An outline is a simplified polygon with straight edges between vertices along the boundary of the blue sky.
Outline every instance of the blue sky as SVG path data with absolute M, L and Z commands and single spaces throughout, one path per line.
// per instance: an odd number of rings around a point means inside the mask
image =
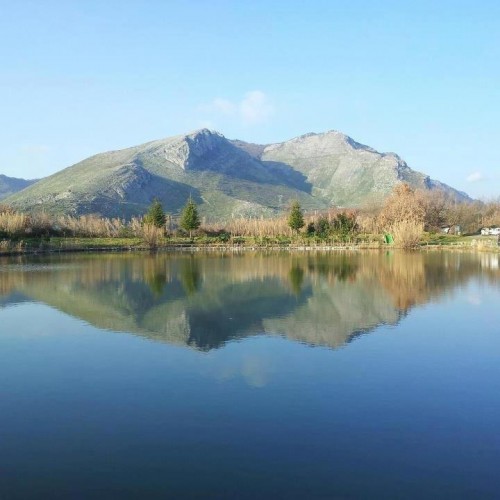
M 339 130 L 379 150 L 397 152 L 413 168 L 480 198 L 500 197 L 500 157 L 497 146 L 500 138 L 500 1 L 294 1 L 193 0 L 175 1 L 62 1 L 0 1 L 0 148 L 0 173 L 24 178 L 43 177 L 98 152 L 121 148 L 207 126 L 233 138 L 263 143 L 278 142 L 309 132 Z

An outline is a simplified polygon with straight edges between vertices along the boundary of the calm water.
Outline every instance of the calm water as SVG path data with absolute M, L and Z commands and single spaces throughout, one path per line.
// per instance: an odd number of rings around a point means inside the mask
M 184 498 L 500 498 L 500 255 L 371 253 L 310 255 L 249 253 L 242 255 L 94 255 L 6 259 L 0 261 L 0 498 Z

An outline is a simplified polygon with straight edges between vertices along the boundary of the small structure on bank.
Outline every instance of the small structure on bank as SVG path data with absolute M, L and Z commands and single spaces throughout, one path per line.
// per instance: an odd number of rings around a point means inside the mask
M 481 229 L 481 235 L 500 235 L 500 227 L 496 226 L 491 226 L 493 227 L 485 227 Z

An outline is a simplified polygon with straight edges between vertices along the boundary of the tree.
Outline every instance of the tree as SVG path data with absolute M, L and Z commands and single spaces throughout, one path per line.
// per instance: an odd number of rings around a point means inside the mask
M 395 223 L 401 221 L 410 221 L 423 224 L 425 216 L 425 211 L 420 198 L 416 194 L 414 190 L 406 183 L 401 183 L 396 185 L 389 197 L 386 200 L 383 208 L 379 216 L 379 223 L 383 229 L 387 231 Z
M 321 238 L 326 238 L 329 236 L 331 228 L 330 224 L 326 216 L 320 216 L 315 225 L 315 231 L 317 235 Z
M 332 224 L 333 231 L 341 238 L 341 240 L 345 241 L 356 232 L 357 228 L 356 217 L 353 212 L 342 212 L 337 214 Z
M 200 219 L 198 214 L 197 207 L 191 197 L 190 197 L 187 203 L 183 209 L 181 215 L 180 222 L 180 226 L 185 230 L 189 232 L 190 239 L 192 236 L 192 231 L 198 229 L 200 225 Z
M 424 211 L 424 229 L 429 232 L 439 232 L 447 223 L 447 213 L 448 207 L 452 204 L 452 200 L 446 196 L 444 192 L 437 190 L 420 190 L 415 193 Z
M 298 233 L 301 228 L 305 225 L 304 219 L 300 205 L 298 201 L 294 201 L 291 206 L 291 207 L 288 219 L 288 224 L 290 228 Z
M 144 222 L 147 224 L 154 225 L 155 227 L 162 228 L 165 226 L 166 217 L 161 204 L 157 199 L 154 199 L 147 213 L 144 218 Z

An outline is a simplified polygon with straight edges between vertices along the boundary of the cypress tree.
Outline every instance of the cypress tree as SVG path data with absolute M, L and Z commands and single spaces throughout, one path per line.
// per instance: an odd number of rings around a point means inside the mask
M 302 212 L 300 205 L 298 201 L 294 201 L 292 204 L 289 215 L 288 222 L 289 227 L 294 231 L 298 232 L 305 224 Z
M 190 197 L 187 203 L 183 209 L 181 215 L 180 222 L 180 226 L 185 230 L 189 232 L 190 239 L 192 236 L 192 231 L 198 229 L 200 225 L 200 219 L 198 214 L 197 207 L 191 197 Z

